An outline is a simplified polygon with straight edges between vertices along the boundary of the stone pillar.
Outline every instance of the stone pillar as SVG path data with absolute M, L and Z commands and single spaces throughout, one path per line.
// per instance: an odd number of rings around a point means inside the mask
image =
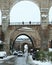
M 49 31 L 49 40 L 52 40 L 52 26 L 50 26 Z
M 42 1 L 41 1 L 40 5 L 39 3 L 40 7 L 41 19 L 41 25 L 42 29 L 46 29 L 48 25 L 48 20 L 49 22 L 48 18 L 49 20 L 48 16 L 49 10 L 49 0 L 44 0 Z
M 7 31 L 9 24 L 10 21 L 9 14 L 10 13 L 9 10 L 2 10 L 2 30 L 4 34 L 4 43 L 3 41 L 4 45 L 4 49 L 7 53 L 7 55 L 9 51 L 9 47 L 8 36 L 7 38 L 8 34 L 8 29 Z
M 43 49 L 47 49 L 48 47 L 48 22 L 49 24 L 48 20 L 49 22 L 48 17 L 48 12 L 49 12 L 48 8 L 41 8 L 41 24 L 42 32 L 41 30 L 42 38 L 42 47 Z
M 10 20 L 9 13 L 11 12 L 8 10 L 2 10 L 2 31 L 5 33 L 7 30 Z
M 49 36 L 48 29 L 44 30 L 41 30 L 41 46 L 43 49 L 47 49 L 48 47 L 48 42 Z
M 48 23 L 49 19 L 48 21 L 49 18 L 48 17 L 48 12 L 49 12 L 48 8 L 41 8 L 41 25 L 42 29 L 46 29 L 48 25 L 49 21 Z

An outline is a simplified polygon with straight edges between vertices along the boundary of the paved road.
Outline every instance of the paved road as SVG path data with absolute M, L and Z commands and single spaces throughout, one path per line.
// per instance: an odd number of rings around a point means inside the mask
M 24 57 L 17 57 L 16 55 L 15 59 L 5 61 L 2 63 L 0 63 L 0 65 L 28 65 L 30 64 L 26 63 L 26 58 Z
M 26 61 L 25 57 L 17 57 L 15 61 L 15 65 L 28 65 L 30 64 L 26 63 Z

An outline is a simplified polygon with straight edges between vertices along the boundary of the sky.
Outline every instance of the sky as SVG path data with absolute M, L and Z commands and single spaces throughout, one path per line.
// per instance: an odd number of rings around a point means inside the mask
M 51 6 L 49 13 L 49 20 L 51 23 L 52 19 L 52 8 Z
M 24 35 L 20 35 L 20 36 L 16 38 L 16 41 L 22 41 L 26 39 L 26 40 L 30 41 L 30 38 L 28 36 Z
M 21 35 L 17 38 L 19 39 L 23 37 L 23 38 L 27 39 L 29 38 L 25 35 Z
M 1 9 L 0 11 L 0 26 L 1 24 Z
M 30 21 L 35 22 L 33 21 L 37 22 L 40 22 L 40 11 L 37 5 L 32 2 L 26 1 L 22 1 L 20 2 L 13 6 L 13 7 L 10 13 L 10 21 L 13 22 L 23 22 L 21 21 L 28 22 Z
M 34 3 L 30 1 L 22 1 L 17 3 L 12 7 L 12 8 L 10 12 L 10 22 L 23 22 L 21 21 L 27 22 L 31 21 L 32 22 L 41 22 L 41 15 L 40 17 L 41 13 L 40 15 L 40 10 L 37 4 Z M 51 6 L 49 13 L 48 12 L 49 20 L 50 21 L 52 21 L 52 8 Z M 0 12 L 0 25 L 1 23 L 1 10 Z

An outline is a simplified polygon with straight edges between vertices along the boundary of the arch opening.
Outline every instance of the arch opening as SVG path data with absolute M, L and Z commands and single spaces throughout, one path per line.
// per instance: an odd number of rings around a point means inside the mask
M 52 7 L 51 5 L 49 12 L 49 22 L 51 25 L 52 21 Z
M 38 6 L 34 3 L 29 1 L 21 1 L 19 2 L 13 6 L 12 10 L 11 8 L 10 17 L 10 22 L 11 26 L 13 21 L 14 23 L 13 24 L 16 22 L 18 22 L 19 25 L 19 22 L 28 22 L 28 23 L 31 22 L 33 23 L 33 22 L 37 23 L 40 22 L 40 10 Z M 38 19 L 37 20 L 37 18 L 38 18 Z M 25 24 L 26 24 L 27 23 L 25 23 Z
M 0 25 L 2 25 L 2 21 L 1 16 L 2 16 L 1 9 L 0 12 Z
M 10 46 L 12 52 L 16 50 L 16 51 L 20 51 L 24 52 L 24 48 L 25 50 L 24 46 L 27 45 L 28 47 L 28 52 L 30 52 L 30 50 L 34 48 L 33 39 L 32 41 L 31 37 L 25 34 L 21 34 L 17 36 L 16 36 L 15 40 L 13 42 L 12 47 L 10 44 L 11 48 Z

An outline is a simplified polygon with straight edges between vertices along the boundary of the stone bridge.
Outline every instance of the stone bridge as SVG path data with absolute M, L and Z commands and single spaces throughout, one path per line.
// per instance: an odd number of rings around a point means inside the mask
M 0 40 L 2 40 L 4 44 L 4 48 L 7 52 L 8 54 L 10 50 L 10 44 L 11 42 L 11 46 L 16 38 L 17 37 L 20 35 L 24 34 L 28 36 L 30 39 L 31 37 L 32 42 L 33 40 L 34 47 L 40 48 L 44 48 L 44 49 L 48 47 L 48 44 L 51 39 L 52 41 L 52 24 L 49 24 L 49 14 L 48 16 L 49 12 L 49 11 L 52 5 L 52 0 L 24 0 L 26 1 L 30 1 L 35 3 L 36 5 L 37 3 L 38 8 L 39 6 L 41 19 L 41 24 L 39 25 L 9 25 L 10 21 L 10 13 L 13 6 L 17 3 L 21 1 L 25 1 L 23 0 L 0 0 L 0 8 L 2 15 L 1 20 L 2 18 L 2 25 L 0 25 Z M 45 16 L 46 14 L 46 18 Z
M 22 25 L 17 25 L 19 26 L 15 25 L 9 25 L 7 31 L 5 33 L 4 38 L 2 38 L 4 42 L 4 47 L 6 51 L 8 51 L 10 50 L 10 46 L 13 45 L 14 42 L 16 38 L 17 37 L 21 35 L 25 35 L 29 37 L 32 42 L 32 43 L 34 46 L 34 48 L 44 48 L 44 49 L 48 47 L 48 43 L 49 37 L 48 39 L 49 33 L 48 32 L 51 27 L 51 24 L 50 27 L 49 25 L 47 29 L 43 30 L 42 31 L 41 25 L 24 25 L 26 26 Z M 7 50 L 7 49 L 8 49 L 9 50 Z

